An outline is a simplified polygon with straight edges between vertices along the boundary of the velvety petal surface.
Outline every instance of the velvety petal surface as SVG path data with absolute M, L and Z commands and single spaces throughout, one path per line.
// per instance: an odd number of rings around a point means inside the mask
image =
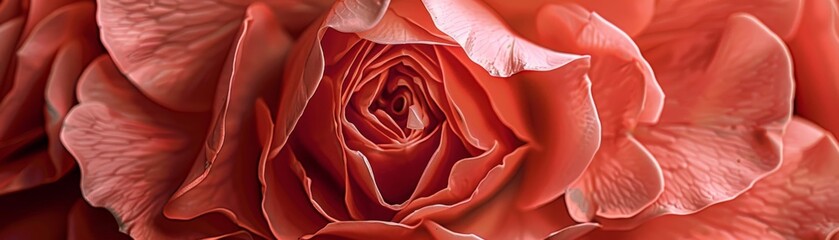
M 542 8 L 549 5 L 578 4 L 591 12 L 595 12 L 607 19 L 622 29 L 631 36 L 634 36 L 643 30 L 650 22 L 653 17 L 655 1 L 651 0 L 610 1 L 596 0 L 543 0 L 529 1 L 525 4 L 515 2 L 500 0 L 489 0 L 484 2 L 492 8 L 511 25 L 513 29 L 528 38 L 537 36 L 533 17 Z
M 592 66 L 589 72 L 592 83 L 592 93 L 602 127 L 602 138 L 601 146 L 587 170 L 571 187 L 565 198 L 573 217 L 579 221 L 586 221 L 594 215 L 613 217 L 628 217 L 639 212 L 656 200 L 663 190 L 663 182 L 660 168 L 654 158 L 632 136 L 631 132 L 639 122 L 657 122 L 664 100 L 664 96 L 653 75 L 652 70 L 630 38 L 619 29 L 605 20 L 595 13 L 590 13 L 578 5 L 549 5 L 542 8 L 536 18 L 542 44 L 557 50 L 581 54 L 590 54 L 592 58 Z
M 280 78 L 279 72 L 273 71 L 282 66 L 283 60 L 290 46 L 290 40 L 267 5 L 260 3 L 255 3 L 248 8 L 241 32 L 223 74 L 226 78 L 221 79 L 213 114 L 213 122 L 209 130 L 206 145 L 182 186 L 174 195 L 165 212 L 170 218 L 188 220 L 208 212 L 219 212 L 228 215 L 243 227 L 266 238 L 271 235 L 260 208 L 261 188 L 257 175 L 262 147 L 259 135 L 271 132 L 273 128 L 258 125 L 255 111 L 258 97 L 264 92 L 269 82 Z
M 237 31 L 243 20 L 248 5 L 255 2 L 265 2 L 280 16 L 285 17 L 283 23 L 288 27 L 298 31 L 321 13 L 330 1 L 222 0 L 200 1 L 99 1 L 98 21 L 101 28 L 103 41 L 118 66 L 138 88 L 156 102 L 166 107 L 183 111 L 203 111 L 211 108 L 214 90 L 226 55 L 235 43 Z
M 480 2 L 472 1 L 443 1 L 431 0 L 423 1 L 436 27 L 456 41 L 467 58 L 457 54 L 461 62 L 472 61 L 484 70 L 474 69 L 472 64 L 465 64 L 491 97 L 490 102 L 500 119 L 522 140 L 533 143 L 542 156 L 533 155 L 526 166 L 531 173 L 525 174 L 524 187 L 529 200 L 523 200 L 522 204 L 534 207 L 550 201 L 562 194 L 570 182 L 577 178 L 588 163 L 599 142 L 599 127 L 589 93 L 590 83 L 583 73 L 588 67 L 588 60 L 581 56 L 550 51 L 517 36 L 508 29 L 505 24 Z M 555 107 L 536 110 L 524 106 L 549 104 Z M 562 169 L 563 174 L 546 174 L 547 169 Z M 558 87 L 555 83 L 543 79 L 555 79 L 565 84 Z M 498 79 L 494 77 L 508 77 L 517 73 L 512 79 Z M 497 39 L 492 41 L 481 41 L 476 39 Z M 527 70 L 536 72 L 520 72 Z
M 829 133 L 802 119 L 795 119 L 789 125 L 783 138 L 784 148 L 784 161 L 780 169 L 758 182 L 744 194 L 730 201 L 711 206 L 695 214 L 680 216 L 674 215 L 657 218 L 645 223 L 635 230 L 622 232 L 598 231 L 590 236 L 593 239 L 829 239 L 830 234 L 839 226 L 839 204 L 835 201 L 839 196 L 839 178 L 836 174 L 839 169 L 839 148 L 836 141 Z
M 167 219 L 162 215 L 162 209 L 184 178 L 192 164 L 198 149 L 201 133 L 206 126 L 205 115 L 172 112 L 148 100 L 119 72 L 106 55 L 94 61 L 81 77 L 78 96 L 81 104 L 72 110 L 68 116 L 62 133 L 62 141 L 77 160 L 83 176 L 81 185 L 84 196 L 92 205 L 108 209 L 120 220 L 123 230 L 134 238 L 198 238 L 224 234 L 235 230 L 235 226 L 219 215 L 206 215 L 196 221 L 175 221 Z
M 776 169 L 781 163 L 780 135 L 791 114 L 792 74 L 789 56 L 781 40 L 752 16 L 742 14 L 731 17 L 709 64 L 700 74 L 687 75 L 683 78 L 660 77 L 659 81 L 668 97 L 659 123 L 654 125 L 641 125 L 634 135 L 653 155 L 658 161 L 664 174 L 665 190 L 659 199 L 644 212 L 630 221 L 632 226 L 645 218 L 666 214 L 690 214 L 716 203 L 732 199 L 748 189 L 757 181 Z
M 58 131 L 65 115 L 74 102 L 73 90 L 76 82 L 84 67 L 98 52 L 94 22 L 94 5 L 90 2 L 80 2 L 63 6 L 52 6 L 53 12 L 49 12 L 27 37 L 22 39 L 13 57 L 2 64 L 10 70 L 0 77 L 2 84 L 10 87 L 0 103 L 0 112 L 8 113 L 0 116 L 0 193 L 14 191 L 57 180 L 73 167 L 73 162 L 58 140 Z M 12 21 L 3 24 L 2 31 L 9 33 L 20 30 L 21 22 Z M 18 39 L 11 35 L 4 35 L 4 39 Z M 7 46 L 14 46 L 13 41 L 9 41 Z M 11 47 L 0 51 L 12 51 Z

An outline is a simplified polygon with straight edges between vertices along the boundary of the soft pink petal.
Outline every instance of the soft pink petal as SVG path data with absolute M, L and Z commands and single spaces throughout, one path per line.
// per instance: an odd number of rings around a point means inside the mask
M 589 221 L 594 215 L 611 218 L 623 218 L 630 217 L 640 212 L 655 201 L 664 190 L 664 182 L 661 169 L 651 154 L 636 140 L 630 136 L 610 138 L 604 138 L 600 148 L 586 172 L 578 181 L 571 185 L 565 196 L 571 216 L 576 220 L 582 222 Z
M 638 121 L 652 123 L 657 121 L 662 109 L 664 95 L 653 74 L 652 70 L 632 40 L 619 29 L 595 13 L 591 13 L 575 5 L 548 5 L 540 10 L 537 19 L 541 44 L 559 51 L 592 55 L 592 66 L 589 71 L 592 84 L 592 92 L 602 124 L 604 135 L 613 135 L 624 129 L 632 129 Z
M 568 214 L 565 203 L 561 198 L 535 209 L 526 209 L 518 207 L 516 202 L 521 192 L 521 171 L 518 176 L 509 179 L 505 187 L 483 203 L 449 221 L 441 221 L 440 223 L 454 231 L 474 234 L 485 239 L 544 239 L 568 227 L 577 225 Z
M 748 15 L 736 15 L 731 18 L 709 65 L 703 72 L 678 79 L 660 77 L 659 81 L 668 97 L 660 124 L 640 126 L 634 135 L 657 159 L 664 173 L 665 190 L 657 202 L 630 222 L 629 226 L 647 218 L 664 214 L 690 214 L 716 203 L 732 199 L 751 187 L 753 183 L 776 169 L 781 162 L 779 137 L 791 113 L 791 92 L 792 88 L 791 65 L 789 56 L 782 42 L 756 19 Z
M 174 221 L 166 219 L 161 215 L 163 207 L 181 182 L 192 164 L 199 145 L 197 141 L 206 124 L 201 115 L 171 112 L 145 98 L 116 68 L 106 55 L 93 62 L 81 78 L 79 89 L 80 104 L 69 113 L 62 133 L 62 141 L 77 160 L 83 175 L 81 186 L 85 198 L 94 206 L 107 208 L 120 220 L 125 232 L 135 238 L 192 238 L 212 236 L 234 231 L 230 223 L 216 215 L 208 215 L 197 221 Z
M 650 221 L 633 230 L 622 232 L 599 231 L 590 237 L 596 239 L 827 239 L 839 225 L 839 187 L 836 183 L 839 179 L 839 148 L 834 138 L 814 125 L 799 118 L 791 122 L 783 139 L 784 145 L 784 161 L 780 169 L 757 183 L 747 192 L 731 201 L 712 206 L 695 214 L 682 216 L 674 215 L 657 218 Z
M 580 4 L 589 11 L 596 12 L 616 25 L 632 36 L 644 29 L 653 17 L 655 0 L 623 0 L 619 1 L 605 0 L 536 0 L 525 3 L 521 3 L 513 1 L 497 0 L 489 0 L 485 3 L 493 8 L 502 17 L 509 23 L 514 30 L 527 37 L 536 36 L 534 20 L 534 16 L 542 7 L 557 4 Z
M 697 1 L 667 0 L 658 0 L 655 7 L 655 16 L 649 26 L 639 35 L 634 37 L 642 52 L 653 68 L 660 82 L 663 78 L 672 79 L 678 79 L 704 71 L 715 53 L 710 49 L 715 49 L 719 42 L 722 31 L 727 25 L 729 17 L 735 14 L 744 12 L 755 16 L 777 35 L 786 40 L 796 30 L 798 15 L 801 9 L 802 0 L 748 0 L 737 1 L 719 0 Z
M 538 71 L 546 71 L 556 69 L 583 58 L 582 56 L 572 55 L 549 51 L 522 38 L 515 36 L 497 16 L 488 8 L 481 3 L 474 0 L 424 0 L 423 2 L 438 29 L 447 34 L 463 48 L 470 59 L 482 67 L 493 76 L 502 77 L 508 77 L 523 70 Z
M 166 107 L 183 111 L 203 111 L 209 109 L 218 78 L 227 53 L 233 46 L 237 31 L 244 18 L 247 6 L 257 0 L 220 0 L 168 2 L 115 0 L 113 1 L 99 1 L 98 19 L 101 29 L 103 42 L 119 67 L 142 92 L 158 103 Z M 320 1 L 270 1 L 268 3 L 277 15 L 286 17 L 282 24 L 299 32 L 300 25 L 306 25 L 319 15 L 327 3 Z

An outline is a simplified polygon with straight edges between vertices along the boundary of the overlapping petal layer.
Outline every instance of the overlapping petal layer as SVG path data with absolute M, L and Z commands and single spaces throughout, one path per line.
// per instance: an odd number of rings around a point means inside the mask
M 838 179 L 836 173 L 839 169 L 839 148 L 835 139 L 829 133 L 802 119 L 794 119 L 788 126 L 783 140 L 784 146 L 784 160 L 781 168 L 755 184 L 755 186 L 737 198 L 730 201 L 711 206 L 695 214 L 682 216 L 672 215 L 654 219 L 631 231 L 620 232 L 598 231 L 591 235 L 590 239 L 650 239 L 654 238 L 673 239 L 827 239 L 839 226 L 839 204 L 835 201 L 839 196 L 839 186 L 835 184 Z
M 18 1 L 5 1 L 0 7 L 0 11 L 7 15 L 0 18 L 0 98 L 0 188 L 0 194 L 21 190 L 57 180 L 73 168 L 73 161 L 59 141 L 58 136 L 64 117 L 75 102 L 73 94 L 75 84 L 84 67 L 99 51 L 94 18 L 94 3 L 86 1 L 32 1 L 25 5 Z
M 591 164 L 584 175 L 572 185 L 565 197 L 573 217 L 578 221 L 585 222 L 595 215 L 610 217 L 628 217 L 637 213 L 656 200 L 663 190 L 663 183 L 661 171 L 655 159 L 632 137 L 632 131 L 639 122 L 653 123 L 657 121 L 664 101 L 664 96 L 653 75 L 652 71 L 630 38 L 598 15 L 590 13 L 578 5 L 547 5 L 541 9 L 536 18 L 543 44 L 562 51 L 592 55 L 592 67 L 589 71 L 593 85 L 592 92 L 602 127 L 602 143 Z
M 736 15 L 731 17 L 711 60 L 705 69 L 697 74 L 674 78 L 665 71 L 657 78 L 668 97 L 659 124 L 638 126 L 635 136 L 652 154 L 658 161 L 664 174 L 665 190 L 659 199 L 641 214 L 626 222 L 618 221 L 615 226 L 607 222 L 604 226 L 621 228 L 625 224 L 632 226 L 648 218 L 664 214 L 690 214 L 716 203 L 735 198 L 780 165 L 781 151 L 780 135 L 791 114 L 792 88 L 792 74 L 790 58 L 781 40 L 754 18 L 748 15 Z

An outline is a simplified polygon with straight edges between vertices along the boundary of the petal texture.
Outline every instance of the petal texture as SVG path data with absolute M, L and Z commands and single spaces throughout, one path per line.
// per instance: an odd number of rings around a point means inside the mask
M 747 192 L 733 200 L 715 205 L 693 215 L 677 216 L 664 216 L 650 221 L 632 231 L 620 232 L 599 231 L 591 235 L 592 239 L 780 239 L 828 239 L 832 231 L 839 227 L 839 204 L 835 201 L 839 196 L 839 187 L 835 184 L 838 179 L 836 173 L 839 169 L 839 150 L 835 139 L 814 125 L 801 119 L 795 119 L 789 125 L 783 138 L 784 146 L 784 161 L 780 169 L 757 183 Z
M 690 214 L 716 203 L 732 199 L 748 189 L 757 181 L 780 166 L 780 138 L 783 128 L 791 115 L 792 75 L 789 56 L 782 42 L 756 19 L 748 15 L 736 15 L 731 18 L 709 65 L 701 74 L 689 75 L 684 78 L 659 77 L 659 82 L 668 96 L 659 124 L 639 126 L 634 136 L 657 158 L 664 174 L 665 189 L 660 198 L 643 213 L 632 220 L 632 225 L 643 219 L 664 214 Z
M 77 160 L 83 175 L 81 186 L 84 196 L 92 205 L 109 209 L 122 223 L 123 230 L 134 238 L 189 238 L 214 236 L 233 231 L 230 224 L 216 215 L 205 216 L 205 222 L 176 222 L 162 217 L 162 209 L 185 176 L 198 150 L 195 135 L 207 125 L 193 114 L 171 112 L 149 101 L 121 75 L 108 57 L 104 56 L 93 62 L 81 79 L 79 94 L 81 104 L 72 110 L 68 116 L 62 134 L 62 141 Z

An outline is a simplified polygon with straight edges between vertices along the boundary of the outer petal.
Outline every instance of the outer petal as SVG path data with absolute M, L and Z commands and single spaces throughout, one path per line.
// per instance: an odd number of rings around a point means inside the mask
M 635 135 L 658 160 L 664 173 L 665 190 L 657 202 L 631 222 L 663 214 L 689 214 L 716 203 L 734 198 L 752 186 L 752 184 L 780 166 L 780 135 L 791 113 L 791 95 L 792 81 L 790 60 L 783 43 L 756 19 L 747 15 L 735 15 L 731 19 L 709 66 L 704 72 L 684 79 L 658 78 L 668 97 L 660 124 L 639 127 Z
M 655 71 L 659 82 L 662 78 L 677 79 L 704 71 L 715 53 L 709 50 L 715 48 L 719 43 L 719 36 L 727 25 L 727 20 L 734 14 L 744 12 L 752 15 L 761 20 L 764 24 L 781 38 L 786 39 L 795 32 L 803 0 L 751 0 L 735 1 L 719 0 L 697 1 L 662 0 L 656 1 L 655 16 L 652 22 L 642 33 L 634 38 L 640 49 Z
M 77 160 L 82 172 L 82 190 L 85 197 L 92 205 L 107 208 L 121 221 L 123 229 L 134 238 L 142 239 L 157 238 L 197 238 L 223 234 L 235 230 L 233 225 L 216 215 L 203 217 L 201 221 L 173 221 L 165 219 L 161 214 L 163 207 L 185 176 L 198 149 L 196 140 L 206 125 L 201 115 L 171 112 L 149 101 L 124 78 L 107 57 L 101 57 L 91 65 L 82 77 L 79 89 L 80 105 L 72 110 L 66 120 L 62 135 L 62 141 Z
M 474 0 L 464 0 L 460 1 L 448 0 L 422 0 L 425 6 L 438 29 L 448 35 L 462 47 L 470 59 L 482 67 L 493 76 L 502 77 L 508 77 L 518 72 L 526 70 L 537 71 L 544 71 L 556 69 L 571 62 L 579 60 L 584 57 L 549 51 L 515 35 L 507 29 L 505 24 L 481 3 Z
M 666 216 L 654 219 L 631 231 L 619 232 L 600 231 L 590 237 L 606 239 L 827 239 L 839 225 L 839 187 L 836 183 L 839 179 L 839 148 L 834 138 L 814 125 L 797 118 L 788 127 L 784 139 L 784 162 L 780 169 L 757 183 L 746 193 L 731 201 L 712 206 L 696 214 L 681 216 Z
M 225 58 L 235 39 L 237 29 L 243 20 L 246 7 L 257 0 L 219 0 L 197 1 L 137 1 L 117 0 L 115 1 L 99 1 L 98 21 L 101 28 L 103 42 L 119 67 L 139 89 L 156 102 L 168 108 L 185 111 L 207 111 L 211 106 L 216 80 Z M 290 20 L 283 22 L 289 27 L 297 28 L 313 20 L 323 8 L 323 1 L 269 1 L 277 15 L 286 17 Z
M 573 217 L 580 222 L 589 220 L 594 214 L 611 217 L 628 217 L 639 212 L 656 200 L 663 190 L 663 182 L 660 168 L 652 156 L 628 132 L 632 130 L 638 122 L 656 122 L 661 111 L 664 97 L 653 75 L 652 71 L 632 41 L 628 36 L 596 14 L 591 14 L 581 7 L 573 5 L 562 6 L 550 5 L 543 8 L 537 17 L 539 32 L 544 45 L 560 50 L 581 54 L 588 53 L 592 55 L 592 67 L 590 73 L 592 84 L 592 93 L 596 104 L 603 130 L 603 141 L 597 154 L 584 175 L 574 184 L 566 195 L 566 200 Z
M 476 240 L 481 238 L 475 235 L 458 233 L 452 231 L 432 221 L 423 221 L 422 223 L 412 226 L 402 224 L 378 221 L 347 221 L 345 222 L 336 222 L 328 225 L 314 234 L 305 236 L 301 239 L 327 239 L 331 238 L 350 239 L 356 239 L 360 240 L 367 239 L 442 239 L 465 240 Z
M 571 186 L 565 196 L 571 216 L 576 220 L 582 222 L 589 221 L 594 215 L 612 218 L 623 218 L 630 217 L 642 211 L 656 200 L 664 190 L 664 182 L 661 169 L 649 151 L 631 136 L 611 138 L 605 138 L 591 165 L 583 176 Z
M 91 45 L 95 44 L 94 13 L 94 5 L 88 1 L 63 6 L 44 18 L 24 41 L 18 50 L 16 63 L 9 62 L 2 64 L 16 67 L 13 72 L 1 77 L 10 76 L 12 81 L 4 83 L 11 87 L 0 103 L 0 112 L 8 113 L 0 116 L 0 178 L 0 193 L 18 190 L 57 180 L 73 167 L 72 161 L 58 141 L 58 131 L 64 116 L 73 103 L 72 89 L 83 68 L 98 52 L 97 47 Z M 16 28 L 14 22 L 10 22 L 1 27 L 7 30 Z M 48 141 L 48 149 L 42 149 L 40 140 Z
M 265 237 L 270 235 L 268 227 L 261 213 L 260 203 L 261 193 L 260 185 L 254 172 L 258 167 L 261 152 L 260 145 L 259 132 L 271 132 L 271 128 L 257 128 L 254 110 L 258 97 L 266 88 L 268 82 L 278 79 L 279 72 L 273 71 L 282 65 L 283 59 L 290 45 L 290 40 L 268 7 L 260 2 L 249 6 L 242 31 L 228 63 L 223 75 L 230 78 L 221 79 L 214 113 L 215 119 L 209 132 L 204 154 L 200 154 L 191 172 L 166 209 L 166 215 L 176 219 L 188 220 L 208 212 L 219 212 L 230 215 L 239 224 L 248 229 Z
M 472 65 L 467 66 L 490 97 L 489 102 L 501 120 L 521 139 L 533 147 L 525 162 L 522 196 L 520 203 L 522 207 L 535 208 L 552 201 L 564 193 L 567 187 L 582 174 L 583 170 L 587 167 L 600 143 L 600 127 L 590 93 L 590 83 L 584 72 L 588 66 L 587 61 L 575 61 L 558 69 L 546 72 L 523 72 L 508 79 L 490 77 L 487 72 Z M 457 52 L 457 57 L 463 61 L 468 61 L 465 55 Z
M 827 0 L 806 0 L 804 4 L 800 26 L 797 33 L 788 43 L 795 63 L 796 84 L 796 113 L 807 118 L 824 127 L 835 135 L 839 135 L 839 111 L 835 110 L 833 103 L 839 102 L 839 68 L 835 67 L 839 65 L 839 2 Z
M 634 36 L 646 27 L 650 22 L 653 17 L 655 0 L 621 0 L 617 1 L 609 0 L 538 0 L 521 3 L 511 1 L 497 0 L 489 0 L 485 2 L 499 13 L 516 31 L 526 36 L 535 36 L 533 17 L 542 7 L 549 5 L 574 3 L 582 5 L 589 11 L 596 12 L 604 17 L 628 33 L 629 35 Z
M 599 128 L 589 90 L 590 86 L 584 72 L 589 64 L 584 57 L 550 51 L 516 36 L 488 9 L 480 3 L 473 1 L 423 0 L 437 28 L 451 37 L 462 47 L 466 58 L 456 51 L 461 62 L 475 62 L 483 71 L 474 68 L 473 64 L 465 64 L 491 97 L 490 101 L 500 119 L 520 138 L 537 145 L 534 149 L 540 153 L 532 155 L 526 167 L 531 171 L 524 179 L 528 200 L 521 200 L 524 205 L 535 207 L 550 201 L 562 194 L 570 182 L 577 178 L 588 163 L 599 142 Z M 508 77 L 523 70 L 536 71 L 519 74 L 512 79 L 499 79 L 494 77 Z M 548 104 L 553 107 L 534 109 L 529 106 L 542 106 Z M 558 169 L 562 169 L 563 174 L 553 174 Z M 486 39 L 498 39 L 493 41 L 483 41 Z

